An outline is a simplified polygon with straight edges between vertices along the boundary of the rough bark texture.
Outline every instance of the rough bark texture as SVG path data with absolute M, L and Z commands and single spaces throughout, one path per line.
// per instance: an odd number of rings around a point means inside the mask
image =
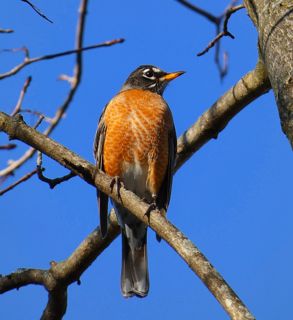
M 293 0 L 244 0 L 245 5 L 252 20 L 257 28 L 259 37 L 259 53 L 264 62 L 275 96 L 279 111 L 283 131 L 287 136 L 293 148 Z

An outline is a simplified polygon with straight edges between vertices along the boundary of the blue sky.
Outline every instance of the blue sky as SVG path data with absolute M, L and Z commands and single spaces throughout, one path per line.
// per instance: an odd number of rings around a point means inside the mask
M 293 266 L 292 234 L 292 151 L 282 131 L 273 94 L 269 93 L 253 103 L 233 119 L 217 140 L 211 141 L 192 157 L 175 176 L 171 203 L 168 214 L 169 219 L 185 233 L 210 260 L 258 319 L 292 319 L 291 289 L 293 285 L 291 274 Z M 170 85 L 164 94 L 173 112 L 178 135 L 182 134 L 214 101 L 255 65 L 257 59 L 256 32 L 244 9 L 231 17 L 230 30 L 237 39 L 224 39 L 222 45 L 229 53 L 229 74 L 221 83 L 213 59 L 213 51 L 199 58 L 195 56 L 214 36 L 214 26 L 201 17 L 183 7 L 175 1 L 107 1 L 90 1 L 85 37 L 85 46 L 120 37 L 127 39 L 125 43 L 109 48 L 97 49 L 84 54 L 84 69 L 82 83 L 65 118 L 52 137 L 93 163 L 92 146 L 98 118 L 105 104 L 119 89 L 130 72 L 140 64 L 154 64 L 168 71 L 186 70 L 186 74 Z M 220 305 L 188 267 L 166 243 L 157 244 L 154 233 L 149 231 L 149 257 L 151 288 L 148 298 L 125 300 L 120 293 L 121 242 L 119 237 L 81 277 L 81 287 L 74 284 L 69 288 L 68 308 L 65 319 L 97 319 L 105 316 L 109 319 L 127 319 L 134 316 L 142 320 L 151 318 L 186 319 L 229 319 Z M 51 260 L 59 261 L 66 258 L 97 225 L 98 217 L 94 188 L 76 178 L 51 190 L 35 177 L 0 198 L 1 229 L 0 238 L 0 274 L 7 274 L 21 267 L 47 268 Z M 28 46 L 32 57 L 73 48 L 79 1 L 34 1 L 55 23 L 51 24 L 37 16 L 24 2 L 11 0 L 4 3 L 0 14 L 1 28 L 13 28 L 16 33 L 8 35 L 2 34 L 0 49 Z M 68 92 L 68 83 L 56 80 L 60 74 L 72 74 L 74 55 L 32 65 L 13 77 L 0 82 L 0 110 L 8 113 L 13 109 L 24 81 L 31 74 L 33 79 L 22 107 L 38 110 L 51 117 Z M 42 287 L 30 286 L 0 296 L 0 319 L 38 319 L 47 301 L 47 294 Z M 6 71 L 22 59 L 21 53 L 0 53 L 0 72 Z M 220 13 L 228 5 L 226 1 L 198 1 L 193 2 L 215 14 Z M 15 151 L 0 151 L 0 168 L 5 167 L 7 160 L 18 158 L 27 148 L 20 143 Z M 46 175 L 54 177 L 67 172 L 45 156 Z M 35 167 L 35 159 L 15 173 L 17 178 Z M 35 119 L 32 115 L 25 115 L 26 123 L 33 124 Z M 5 134 L 0 134 L 0 144 L 7 142 Z

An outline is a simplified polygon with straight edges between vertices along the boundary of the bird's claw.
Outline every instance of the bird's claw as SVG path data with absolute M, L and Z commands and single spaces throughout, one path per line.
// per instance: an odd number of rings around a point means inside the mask
M 114 176 L 116 177 L 113 177 L 110 184 L 111 192 L 112 194 L 113 192 L 113 190 L 116 183 L 116 189 L 117 195 L 120 201 L 122 202 L 121 194 L 120 191 L 121 187 L 123 187 L 124 186 L 122 181 L 119 176 Z
M 149 223 L 150 221 L 150 215 L 151 211 L 157 209 L 157 207 L 156 202 L 152 202 L 149 206 L 144 215 L 145 216 L 147 216 L 148 220 Z

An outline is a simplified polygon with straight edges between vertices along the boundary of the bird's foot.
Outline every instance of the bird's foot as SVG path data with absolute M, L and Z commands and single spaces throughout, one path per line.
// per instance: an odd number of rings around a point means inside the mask
M 148 218 L 148 222 L 150 222 L 150 214 L 152 210 L 154 210 L 158 209 L 156 201 L 156 197 L 153 197 L 153 202 L 149 204 L 149 206 L 144 215 L 145 216 L 149 217 Z
M 120 201 L 122 202 L 122 200 L 120 192 L 121 187 L 124 187 L 124 185 L 120 177 L 118 176 L 114 176 L 116 177 L 113 177 L 110 184 L 111 192 L 112 194 L 113 192 L 113 190 L 116 183 L 116 189 L 117 195 Z

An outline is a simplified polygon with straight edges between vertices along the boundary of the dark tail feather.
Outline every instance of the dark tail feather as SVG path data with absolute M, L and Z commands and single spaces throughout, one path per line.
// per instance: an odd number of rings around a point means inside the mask
M 121 283 L 121 287 L 122 293 L 124 297 L 132 297 L 134 294 L 138 297 L 144 297 L 148 294 L 149 288 L 148 259 L 147 258 L 147 232 L 146 232 L 139 246 L 131 246 L 134 248 L 130 248 L 129 241 L 132 241 L 126 237 L 123 229 L 122 234 L 122 264 Z
M 108 224 L 108 196 L 102 192 L 97 189 L 98 204 L 100 216 L 100 228 L 102 236 L 102 238 L 105 238 L 107 234 Z

